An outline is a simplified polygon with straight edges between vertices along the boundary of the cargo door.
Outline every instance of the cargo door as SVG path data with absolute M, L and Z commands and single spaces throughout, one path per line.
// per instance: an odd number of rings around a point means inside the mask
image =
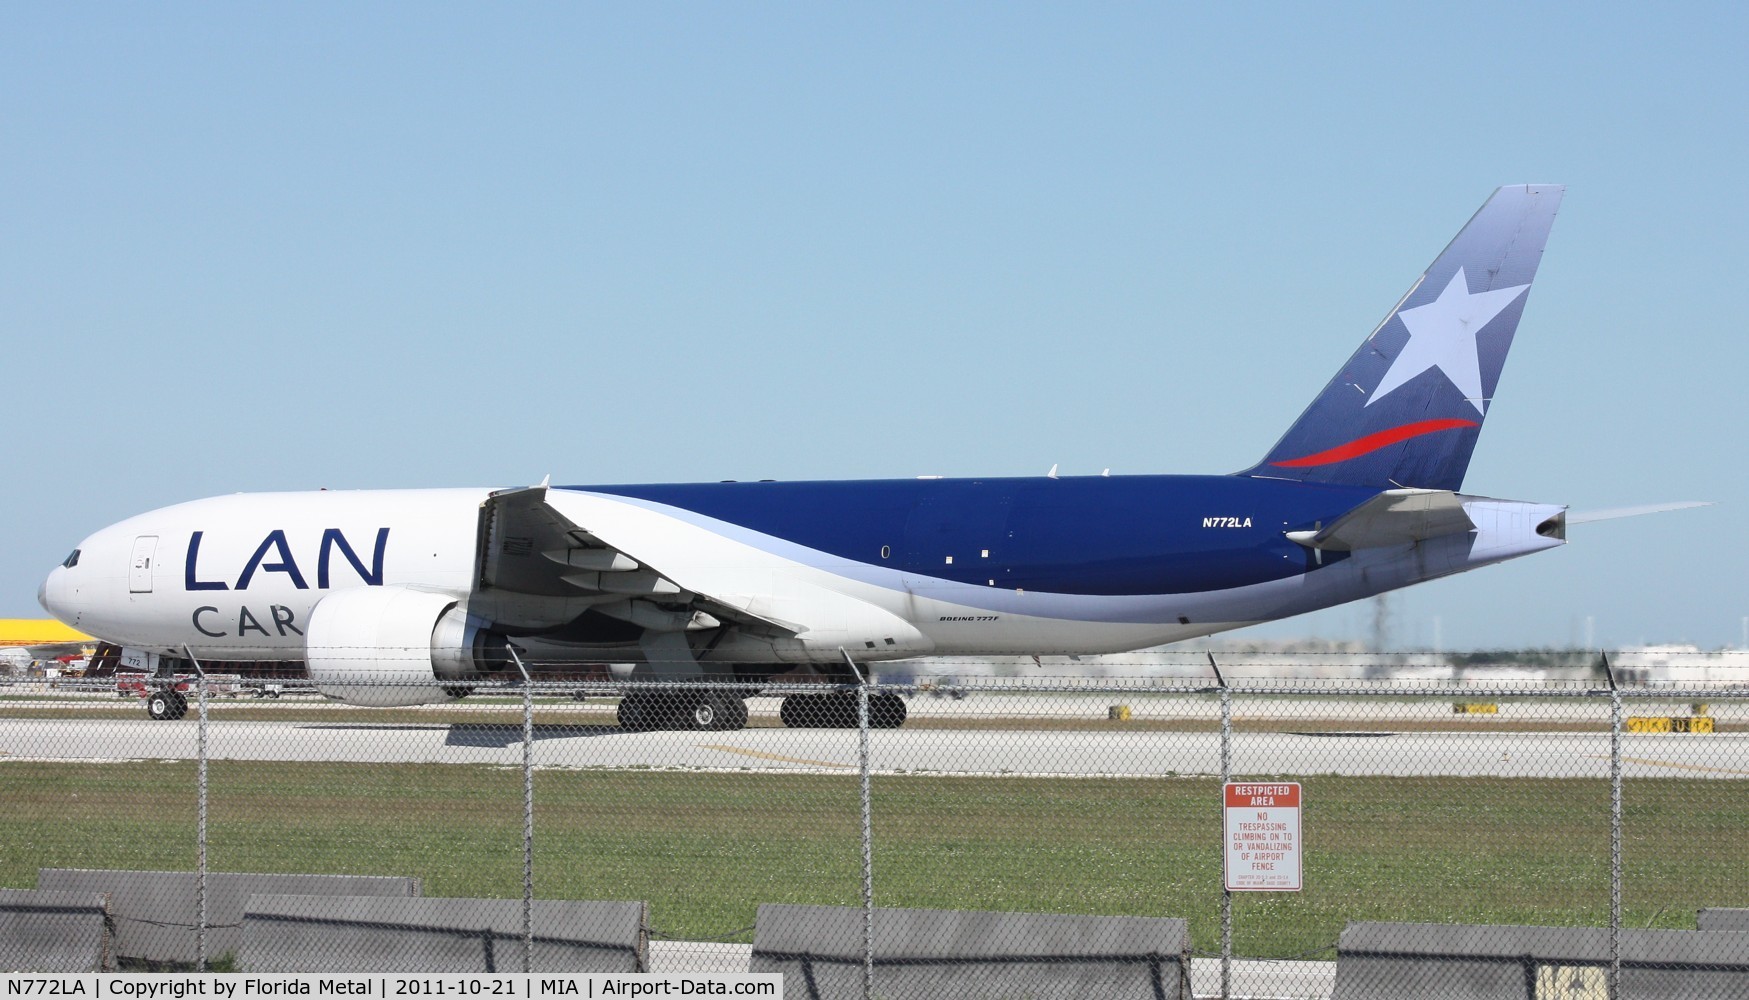
M 998 588 L 1005 585 L 1009 558 L 1008 521 L 1012 501 L 1005 488 L 975 481 L 946 483 L 932 489 L 914 507 L 906 524 L 904 557 L 905 585 L 915 595 L 956 589 L 942 584 L 943 580 Z

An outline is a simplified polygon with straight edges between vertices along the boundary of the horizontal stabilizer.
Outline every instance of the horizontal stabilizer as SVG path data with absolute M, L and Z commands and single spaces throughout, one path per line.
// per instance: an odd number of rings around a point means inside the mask
M 1569 514 L 1566 520 L 1569 525 L 1622 518 L 1713 505 L 1711 501 L 1675 501 L 1669 502 L 1607 509 Z
M 1349 511 L 1330 525 L 1314 529 L 1288 532 L 1286 537 L 1299 544 L 1316 550 L 1343 551 L 1408 544 L 1431 538 L 1467 532 L 1475 528 L 1458 495 L 1451 491 L 1438 490 L 1397 489 L 1383 492 Z

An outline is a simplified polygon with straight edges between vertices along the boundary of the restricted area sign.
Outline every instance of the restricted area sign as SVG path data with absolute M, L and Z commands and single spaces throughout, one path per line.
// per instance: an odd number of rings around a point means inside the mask
M 1301 788 L 1299 783 L 1254 783 L 1232 782 L 1224 785 L 1225 815 L 1225 882 L 1228 891 L 1298 891 L 1302 889 Z

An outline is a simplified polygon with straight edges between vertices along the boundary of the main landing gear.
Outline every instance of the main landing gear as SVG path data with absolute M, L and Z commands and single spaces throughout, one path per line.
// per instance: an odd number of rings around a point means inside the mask
M 788 728 L 857 728 L 859 724 L 858 696 L 855 692 L 836 691 L 823 694 L 801 694 L 784 697 L 780 709 L 780 720 Z M 899 695 L 887 691 L 869 696 L 869 716 L 871 729 L 899 728 L 907 717 L 906 705 Z
M 660 730 L 723 731 L 744 729 L 748 718 L 748 710 L 743 699 L 731 692 L 715 691 L 696 692 L 664 690 L 660 691 L 631 691 L 623 697 L 618 709 L 618 721 L 623 730 L 637 732 Z
M 633 690 L 623 696 L 616 715 L 622 731 L 645 732 L 661 730 L 708 731 L 738 730 L 746 727 L 749 713 L 745 701 L 733 692 L 717 691 L 695 692 L 671 689 L 654 691 Z M 820 694 L 794 694 L 782 699 L 779 718 L 788 728 L 826 728 L 855 729 L 858 725 L 858 698 L 855 692 L 837 691 Z M 898 694 L 883 692 L 869 696 L 870 726 L 881 729 L 899 728 L 907 718 L 907 707 Z

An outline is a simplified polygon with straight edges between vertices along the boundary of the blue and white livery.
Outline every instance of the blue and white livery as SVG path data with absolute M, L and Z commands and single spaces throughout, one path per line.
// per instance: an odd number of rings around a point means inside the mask
M 137 516 L 92 534 L 42 585 L 41 604 L 68 625 L 127 648 L 132 659 L 301 660 L 323 693 L 363 705 L 441 701 L 520 658 L 540 666 L 635 662 L 634 677 L 744 679 L 846 675 L 848 663 L 928 655 L 1100 653 L 1138 649 L 1300 614 L 1564 544 L 1565 506 L 1477 498 L 1460 492 L 1562 195 L 1560 186 L 1520 185 L 1497 190 L 1257 466 L 1226 476 L 1125 476 L 687 484 L 249 494 L 194 501 Z M 745 707 L 701 686 L 701 694 L 627 697 L 620 714 L 628 728 L 740 726 Z

